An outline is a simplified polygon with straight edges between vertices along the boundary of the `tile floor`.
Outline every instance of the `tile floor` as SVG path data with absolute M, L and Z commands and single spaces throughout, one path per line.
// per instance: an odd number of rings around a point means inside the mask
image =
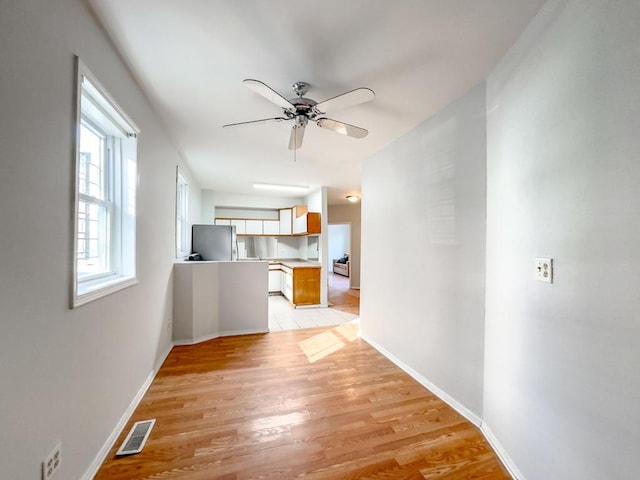
M 278 295 L 269 296 L 269 331 L 277 331 L 328 326 L 346 324 L 360 317 L 357 315 L 334 308 L 295 308 L 287 301 L 285 297 Z

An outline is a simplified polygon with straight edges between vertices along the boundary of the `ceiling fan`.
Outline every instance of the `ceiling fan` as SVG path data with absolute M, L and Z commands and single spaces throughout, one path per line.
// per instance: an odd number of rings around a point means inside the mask
M 297 97 L 288 100 L 263 82 L 252 79 L 246 79 L 242 82 L 254 91 L 281 108 L 284 116 L 263 119 L 223 125 L 223 127 L 230 127 L 251 124 L 286 121 L 293 121 L 289 144 L 289 150 L 296 150 L 301 147 L 304 135 L 305 128 L 309 121 L 313 121 L 320 127 L 345 135 L 356 138 L 365 138 L 369 132 L 365 129 L 325 117 L 325 113 L 370 101 L 375 97 L 374 91 L 364 86 L 330 98 L 319 103 L 303 96 L 308 92 L 310 85 L 305 82 L 296 82 L 291 85 Z

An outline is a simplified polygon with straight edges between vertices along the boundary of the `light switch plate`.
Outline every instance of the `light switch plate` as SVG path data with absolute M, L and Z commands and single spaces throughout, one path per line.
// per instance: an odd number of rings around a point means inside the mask
M 553 258 L 535 258 L 535 278 L 539 281 L 548 283 L 552 283 L 553 279 Z

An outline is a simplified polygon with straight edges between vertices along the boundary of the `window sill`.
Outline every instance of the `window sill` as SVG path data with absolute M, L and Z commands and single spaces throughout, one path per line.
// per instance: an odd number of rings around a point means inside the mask
M 75 291 L 73 301 L 72 308 L 75 308 L 85 304 L 136 284 L 139 282 L 135 276 L 133 277 L 117 277 L 97 282 L 92 282 L 89 284 L 84 284 L 78 285 Z

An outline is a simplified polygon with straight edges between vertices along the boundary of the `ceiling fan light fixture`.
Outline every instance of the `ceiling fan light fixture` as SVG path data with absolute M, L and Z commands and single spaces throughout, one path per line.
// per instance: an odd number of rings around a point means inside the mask
M 349 202 L 354 203 L 358 202 L 360 198 L 358 195 L 349 195 L 345 197 Z
M 306 193 L 310 190 L 308 186 L 290 185 L 284 185 L 261 183 L 254 183 L 252 188 L 267 190 L 287 191 L 291 192 L 302 193 Z

